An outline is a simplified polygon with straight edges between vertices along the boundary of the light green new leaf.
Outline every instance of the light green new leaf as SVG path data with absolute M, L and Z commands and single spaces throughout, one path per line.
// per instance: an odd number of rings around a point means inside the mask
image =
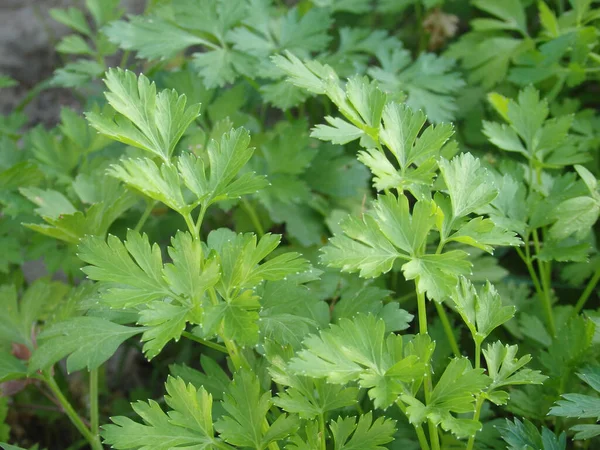
M 208 334 L 215 334 L 221 332 L 225 338 L 230 339 L 242 346 L 253 346 L 257 344 L 259 336 L 259 313 L 260 305 L 258 297 L 254 295 L 252 290 L 246 290 L 228 301 L 206 307 L 203 323 L 203 329 Z
M 201 241 L 194 239 L 189 233 L 179 231 L 171 240 L 171 245 L 167 250 L 173 262 L 164 265 L 164 274 L 165 280 L 169 283 L 170 289 L 178 295 L 182 295 L 192 300 L 192 304 L 199 304 L 204 292 L 209 288 L 214 286 L 218 281 L 221 275 L 220 264 L 218 256 L 214 254 L 203 258 Z
M 339 418 L 330 424 L 330 428 L 334 439 L 334 450 L 383 450 L 387 448 L 384 445 L 394 440 L 394 435 L 396 431 L 395 421 L 384 417 L 380 417 L 373 421 L 371 411 L 367 412 L 369 413 L 359 416 L 357 424 L 356 417 Z
M 243 447 L 248 447 L 260 450 L 265 449 L 270 442 L 283 439 L 293 433 L 299 426 L 298 419 L 294 416 L 280 415 L 266 430 L 262 427 L 272 403 L 270 392 L 261 393 L 259 379 L 252 372 L 241 370 L 236 373 L 223 402 L 223 406 L 227 413 L 215 423 L 215 427 L 223 440 L 230 444 Z
M 199 200 L 207 206 L 217 201 L 237 198 L 243 195 L 257 192 L 268 184 L 263 176 L 257 176 L 252 173 L 247 173 L 236 179 L 236 177 L 252 156 L 255 148 L 249 147 L 250 139 L 249 133 L 244 128 L 237 128 L 223 134 L 220 141 L 211 140 L 208 145 L 209 169 L 207 173 L 203 160 L 190 153 L 186 153 L 179 158 L 178 168 L 185 185 L 197 196 Z
M 189 125 L 199 116 L 200 105 L 193 105 L 186 108 L 186 99 L 184 95 L 178 96 L 174 90 L 163 90 L 157 94 L 155 84 L 150 82 L 143 74 L 138 77 L 132 72 L 115 69 L 110 69 L 106 75 L 105 83 L 110 92 L 105 93 L 108 101 L 118 114 L 115 118 L 109 118 L 93 112 L 87 113 L 89 123 L 100 132 L 120 142 L 140 148 L 160 157 L 163 161 L 168 162 L 176 145 Z
M 540 371 L 523 368 L 533 359 L 528 354 L 517 359 L 516 356 L 518 349 L 518 345 L 503 345 L 499 340 L 483 349 L 483 353 L 487 364 L 488 374 L 492 381 L 485 395 L 491 401 L 498 405 L 506 404 L 509 398 L 508 392 L 498 389 L 505 386 L 515 385 L 536 384 L 542 384 L 548 377 L 542 375 Z
M 39 345 L 32 354 L 29 364 L 30 373 L 40 370 L 47 369 L 67 355 L 67 369 L 69 373 L 86 368 L 90 370 L 97 368 L 115 353 L 119 345 L 127 339 L 145 330 L 144 328 L 135 328 L 123 326 L 98 317 L 88 317 L 83 316 L 69 319 L 65 321 L 56 323 L 45 329 L 38 335 Z
M 481 166 L 479 160 L 469 153 L 463 153 L 449 161 L 442 159 L 438 162 L 451 199 L 453 216 L 455 218 L 459 218 L 487 205 L 497 196 L 498 192 L 494 183 L 495 179 L 489 171 Z
M 242 234 L 237 234 L 227 229 L 219 229 L 211 232 L 207 239 L 208 247 L 216 251 L 221 258 L 222 276 L 216 287 L 224 298 L 229 299 L 236 290 L 253 287 L 259 284 L 264 280 L 273 281 L 282 279 L 287 275 L 303 272 L 308 269 L 308 262 L 300 257 L 299 253 L 287 252 L 261 263 L 266 257 L 276 249 L 280 242 L 281 236 L 268 233 L 263 236 L 257 241 L 256 235 L 250 233 Z
M 518 31 L 525 36 L 527 36 L 527 21 L 524 6 L 520 0 L 505 0 L 499 3 L 492 0 L 477 0 L 473 2 L 474 6 L 500 19 L 476 19 L 471 22 L 472 27 L 476 30 L 480 31 L 497 30 L 513 30 Z
M 340 319 L 338 324 L 331 325 L 329 329 L 322 331 L 317 335 L 312 335 L 305 339 L 304 344 L 306 348 L 298 353 L 289 363 L 289 368 L 298 374 L 319 378 L 326 378 L 328 382 L 335 384 L 344 384 L 351 381 L 358 381 L 360 386 L 369 389 L 369 397 L 373 399 L 376 408 L 388 408 L 406 388 L 402 383 L 410 383 L 423 377 L 426 370 L 425 362 L 413 354 L 404 357 L 402 335 L 386 334 L 384 321 L 373 316 L 360 314 L 352 320 Z
M 503 306 L 502 301 L 494 286 L 488 282 L 478 293 L 470 281 L 461 276 L 458 287 L 455 291 L 452 296 L 455 306 L 457 310 L 470 330 L 474 340 L 480 343 L 484 341 L 493 330 L 509 320 L 514 316 L 515 310 L 515 306 Z
M 138 423 L 127 417 L 119 416 L 111 418 L 113 424 L 103 425 L 102 435 L 105 443 L 116 449 L 123 450 L 171 450 L 177 448 L 184 448 L 200 450 L 209 450 L 215 448 L 229 448 L 219 439 L 214 437 L 212 413 L 212 397 L 202 386 L 198 389 L 190 384 L 186 385 L 184 381 L 180 378 L 169 377 L 166 383 L 166 389 L 165 402 L 171 409 L 165 414 L 157 402 L 151 400 L 147 403 L 140 401 L 132 404 L 134 411 L 142 418 L 144 423 Z
M 163 203 L 172 209 L 183 214 L 189 210 L 184 199 L 181 191 L 179 178 L 176 170 L 172 165 L 162 164 L 159 167 L 151 158 L 139 158 L 135 159 L 122 159 L 119 164 L 111 165 L 108 171 L 108 174 L 122 181 L 128 186 L 135 189 L 153 199 Z

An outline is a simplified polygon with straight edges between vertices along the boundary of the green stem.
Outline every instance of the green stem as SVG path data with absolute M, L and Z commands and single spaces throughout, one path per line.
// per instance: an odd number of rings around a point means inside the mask
M 136 225 L 134 229 L 138 233 L 142 228 L 149 217 L 156 203 L 156 201 L 148 201 L 145 209 L 142 215 Z
M 98 387 L 98 370 L 97 368 L 90 371 L 89 376 L 89 386 L 90 408 L 90 430 L 94 437 L 99 438 L 99 407 L 98 402 L 99 398 Z
M 229 353 L 226 347 L 222 345 L 201 338 L 187 331 L 183 331 L 182 336 L 193 341 L 205 346 L 216 350 L 222 353 L 228 354 Z
M 420 334 L 427 334 L 427 321 L 426 302 L 424 293 L 419 293 L 417 287 L 417 301 L 418 309 L 419 331 Z M 418 284 L 418 279 L 417 282 Z
M 196 235 L 199 240 L 200 237 L 200 232 L 201 228 L 208 206 L 207 206 L 203 204 L 201 207 L 195 226 L 196 231 Z
M 246 198 L 242 198 L 242 205 L 252 222 L 259 240 L 265 233 L 264 229 L 256 212 L 253 206 L 248 202 Z
M 479 339 L 475 339 L 475 369 L 479 369 L 480 368 L 481 358 L 481 343 Z
M 98 436 L 94 436 L 90 430 L 85 425 L 77 413 L 63 394 L 53 377 L 47 374 L 45 374 L 44 379 L 66 414 L 73 424 L 87 441 L 93 450 L 104 450 Z
M 449 319 L 445 310 L 442 304 L 437 302 L 434 302 L 441 322 L 445 332 L 447 338 L 451 348 L 453 352 L 456 357 L 460 357 L 461 355 L 458 345 L 453 332 Z
M 543 304 L 546 314 L 550 331 L 552 336 L 556 336 L 556 328 L 552 309 L 551 294 L 551 288 L 549 280 L 549 266 L 538 258 L 537 259 L 539 274 L 543 291 Z M 539 241 L 537 230 L 533 230 L 533 234 L 534 244 L 537 256 L 539 255 L 541 247 Z
M 549 328 L 552 329 L 550 323 L 554 324 L 554 319 L 551 313 L 551 309 L 548 311 L 543 290 L 534 267 L 527 250 L 525 255 L 519 248 L 516 248 L 517 253 L 521 258 L 525 264 L 528 270 L 530 276 L 534 285 L 538 297 L 541 303 L 545 313 Z M 528 247 L 527 240 L 526 242 L 526 248 Z
M 321 447 L 320 445 L 321 450 L 326 450 L 326 434 L 325 425 L 324 414 L 319 414 L 319 424 L 320 438 Z
M 191 234 L 194 239 L 198 239 L 199 234 L 194 223 L 190 213 L 186 213 L 188 214 L 182 215 Z
M 580 313 L 589 298 L 600 280 L 600 267 L 598 267 L 592 277 L 589 281 L 585 289 L 579 298 L 573 311 L 572 316 L 575 316 Z
M 422 425 L 418 424 L 413 424 L 417 435 L 421 450 L 430 450 L 430 448 L 426 436 L 422 427 Z M 402 412 L 406 415 L 406 407 L 399 399 L 396 403 Z
M 482 406 L 485 400 L 483 396 L 481 394 L 477 399 L 475 411 L 473 416 L 473 420 L 478 421 L 481 412 Z M 472 450 L 474 445 L 475 439 L 475 435 L 474 435 L 469 438 L 466 450 Z

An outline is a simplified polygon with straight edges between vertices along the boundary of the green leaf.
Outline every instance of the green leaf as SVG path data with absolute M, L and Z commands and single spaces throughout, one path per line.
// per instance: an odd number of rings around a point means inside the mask
M 505 404 L 509 397 L 508 391 L 498 391 L 499 388 L 512 385 L 541 384 L 548 378 L 538 371 L 524 368 L 532 359 L 529 354 L 517 359 L 516 356 L 518 349 L 518 345 L 503 345 L 499 340 L 483 349 L 483 353 L 486 361 L 489 375 L 492 381 L 485 395 L 489 399 L 498 405 Z
M 310 419 L 334 410 L 355 404 L 359 390 L 355 387 L 346 387 L 326 383 L 325 380 L 292 374 L 280 354 L 269 358 L 271 364 L 269 372 L 274 382 L 286 387 L 285 391 L 280 391 L 273 401 L 275 405 L 290 413 L 299 414 L 301 418 Z
M 115 353 L 119 345 L 127 339 L 141 332 L 145 329 L 122 326 L 98 317 L 76 317 L 52 325 L 46 328 L 38 336 L 40 344 L 33 353 L 29 363 L 29 373 L 47 369 L 67 355 L 67 369 L 69 373 L 86 368 L 92 370 L 97 368 Z
M 139 323 L 145 326 L 146 330 L 143 334 L 141 339 L 144 343 L 143 351 L 145 355 L 149 360 L 157 356 L 166 344 L 172 340 L 178 341 L 185 328 L 191 308 L 186 306 L 158 301 L 153 301 L 145 305 L 147 307 L 139 312 Z
M 85 35 L 89 35 L 92 34 L 82 9 L 72 7 L 67 9 L 51 9 L 50 14 L 53 19 L 74 30 Z
M 409 50 L 395 48 L 389 49 L 385 48 L 376 53 L 382 68 L 372 67 L 367 71 L 374 79 L 378 80 L 384 90 L 393 94 L 402 91 L 407 93 L 406 105 L 415 110 L 422 109 L 433 124 L 455 120 L 458 109 L 456 102 L 455 95 L 465 84 L 461 77 L 459 72 L 452 71 L 455 64 L 454 60 L 436 55 L 432 53 L 421 53 L 413 63 Z
M 184 364 L 171 364 L 169 368 L 171 375 L 176 378 L 180 378 L 184 381 L 198 387 L 202 387 L 216 399 L 223 400 L 223 394 L 227 388 L 231 380 L 227 374 L 220 365 L 211 358 L 203 354 L 199 357 L 203 372 L 192 368 Z
M 32 187 L 28 188 L 21 188 L 20 193 L 38 206 L 35 211 L 38 215 L 55 219 L 64 214 L 68 215 L 76 212 L 77 210 L 67 198 L 60 192 L 53 190 L 44 190 L 37 188 Z
M 415 355 L 404 356 L 402 349 L 403 341 L 402 336 L 391 334 L 386 335 L 385 322 L 370 315 L 361 315 L 352 320 L 342 319 L 317 335 L 312 335 L 304 340 L 305 349 L 301 351 L 289 362 L 289 368 L 298 374 L 319 378 L 325 378 L 329 382 L 335 384 L 343 384 L 353 381 L 358 381 L 360 386 L 369 389 L 368 393 L 377 408 L 386 408 L 394 403 L 400 393 L 406 388 L 402 383 L 410 383 L 423 377 L 426 370 L 425 364 Z
M 476 7 L 500 19 L 476 19 L 471 22 L 472 27 L 476 30 L 484 31 L 491 30 L 513 30 L 521 32 L 525 36 L 527 36 L 527 26 L 525 10 L 520 0 L 507 0 L 499 4 L 491 0 L 477 0 L 473 2 Z
M 25 378 L 28 376 L 27 369 L 23 361 L 8 353 L 0 351 L 0 384 L 7 381 Z M 1 394 L 1 387 L 0 392 Z
M 382 450 L 386 448 L 382 445 L 393 441 L 396 430 L 395 421 L 382 417 L 372 420 L 372 412 L 367 412 L 369 413 L 359 416 L 357 424 L 356 417 L 339 418 L 330 424 L 330 428 L 334 439 L 334 450 Z
M 149 152 L 168 162 L 176 145 L 189 125 L 199 116 L 200 105 L 193 105 L 186 108 L 186 99 L 184 95 L 178 96 L 174 90 L 163 90 L 157 94 L 155 84 L 150 82 L 143 74 L 138 77 L 132 72 L 115 69 L 110 69 L 106 74 L 105 84 L 110 91 L 105 94 L 109 103 L 118 114 L 114 119 L 92 112 L 87 113 L 87 119 L 94 128 L 113 139 Z
M 504 229 L 498 226 L 490 219 L 485 219 L 481 217 L 476 217 L 458 228 L 458 230 L 450 235 L 447 241 L 455 241 L 479 248 L 493 255 L 494 246 L 518 246 L 523 242 L 515 236 L 514 232 Z
M 248 146 L 250 142 L 249 132 L 242 128 L 237 128 L 223 134 L 220 141 L 211 140 L 208 145 L 208 153 L 210 172 L 206 173 L 203 160 L 189 153 L 182 155 L 178 162 L 178 169 L 185 184 L 206 206 L 218 201 L 238 198 L 242 195 L 256 193 L 268 184 L 263 176 L 257 176 L 253 173 L 247 173 L 236 179 L 236 177 L 252 156 L 254 149 Z
M 176 448 L 190 448 L 199 449 L 226 448 L 220 440 L 214 436 L 212 413 L 212 396 L 201 386 L 198 390 L 191 384 L 186 385 L 184 381 L 180 378 L 169 377 L 166 384 L 167 394 L 164 402 L 171 408 L 166 415 L 156 401 L 151 400 L 147 403 L 142 401 L 132 404 L 134 411 L 143 419 L 144 423 L 138 423 L 125 416 L 118 416 L 111 419 L 114 424 L 104 425 L 102 435 L 105 443 L 117 449 L 158 450 L 168 450 Z
M 124 244 L 117 237 L 109 235 L 107 241 L 99 237 L 88 237 L 83 240 L 79 248 L 79 257 L 90 265 L 82 269 L 90 279 L 103 282 L 106 289 L 102 294 L 102 300 L 112 307 L 131 307 L 147 303 L 173 295 L 163 277 L 163 269 L 161 252 L 157 244 L 150 246 L 147 235 L 142 235 L 130 229 L 127 234 L 127 239 Z
M 292 281 L 266 282 L 260 301 L 261 307 L 259 321 L 260 334 L 262 339 L 271 339 L 282 345 L 290 345 L 294 348 L 299 348 L 304 337 L 321 327 L 327 325 L 329 321 L 329 309 L 327 304 L 321 300 L 305 286 L 296 284 Z
M 595 418 L 597 422 L 600 418 L 600 399 L 597 395 L 595 396 L 573 393 L 561 394 L 563 400 L 558 400 L 549 412 L 550 415 L 574 418 Z M 578 375 L 580 379 L 593 388 L 596 392 L 600 392 L 600 368 L 597 366 L 586 366 Z M 571 430 L 577 432 L 573 439 L 590 439 L 600 434 L 600 425 L 583 424 L 571 427 Z
M 542 433 L 530 422 L 525 419 L 522 423 L 519 419 L 515 418 L 513 423 L 507 419 L 504 426 L 498 427 L 503 438 L 508 445 L 508 450 L 534 450 L 538 449 L 549 450 L 566 450 L 566 433 L 563 431 L 558 437 L 546 427 L 542 427 Z
M 468 413 L 474 410 L 475 396 L 488 386 L 489 378 L 483 374 L 483 369 L 473 369 L 467 358 L 454 358 L 450 362 L 434 388 L 426 405 L 414 397 L 405 394 L 401 396 L 401 400 L 409 405 L 406 410 L 409 420 L 412 424 L 419 424 L 429 419 L 436 425 L 440 425 L 445 430 L 451 432 L 460 438 L 465 438 L 474 434 L 481 428 L 481 424 L 476 420 L 470 419 L 457 419 L 450 413 Z
M 574 234 L 577 239 L 582 239 L 589 234 L 592 228 L 600 215 L 600 203 L 599 199 L 587 196 L 581 196 L 566 200 L 559 204 L 553 214 L 556 220 L 550 229 L 550 235 L 553 239 L 560 240 L 565 239 Z
M 469 153 L 464 153 L 448 161 L 442 158 L 438 163 L 448 190 L 452 206 L 453 218 L 459 218 L 487 205 L 497 196 L 498 192 L 494 185 L 494 179 L 487 169 L 481 167 L 479 160 Z
M 280 415 L 265 431 L 263 424 L 272 402 L 270 392 L 261 393 L 259 379 L 251 372 L 243 370 L 236 373 L 223 402 L 223 406 L 227 413 L 215 423 L 215 427 L 223 440 L 232 445 L 262 449 L 266 448 L 271 442 L 283 439 L 293 433 L 299 426 L 297 418 L 293 416 Z
M 471 268 L 471 264 L 468 260 L 468 254 L 460 250 L 454 250 L 439 254 L 427 254 L 412 259 L 401 267 L 407 280 L 416 280 L 417 288 L 420 293 L 426 293 L 431 299 L 441 302 L 453 293 L 458 281 L 458 276 L 470 274 Z
M 363 215 L 362 220 L 349 216 L 339 224 L 345 235 L 335 235 L 323 249 L 321 259 L 323 263 L 331 267 L 336 267 L 346 272 L 360 272 L 360 276 L 367 278 L 373 278 L 391 270 L 395 260 L 402 255 L 389 241 L 380 230 L 375 219 L 369 215 Z
M 452 297 L 457 310 L 470 330 L 474 340 L 481 343 L 490 335 L 493 330 L 509 320 L 514 316 L 516 310 L 514 306 L 504 306 L 500 297 L 493 285 L 488 282 L 478 293 L 470 281 L 461 276 L 458 288 Z
M 173 58 L 188 47 L 206 43 L 206 40 L 169 23 L 159 17 L 152 17 L 148 18 L 135 15 L 129 17 L 129 21 L 112 21 L 104 28 L 104 32 L 112 43 L 116 44 L 123 49 L 136 51 L 140 58 L 152 60 L 161 60 Z M 154 38 L 159 35 L 163 38 L 159 40 Z
M 193 304 L 198 304 L 202 298 L 207 289 L 214 286 L 218 281 L 221 275 L 219 258 L 214 254 L 203 258 L 201 242 L 197 239 L 193 239 L 189 233 L 179 231 L 171 240 L 171 245 L 167 250 L 173 262 L 164 265 L 164 276 L 169 285 L 171 290 L 177 294 L 182 295 L 192 300 Z

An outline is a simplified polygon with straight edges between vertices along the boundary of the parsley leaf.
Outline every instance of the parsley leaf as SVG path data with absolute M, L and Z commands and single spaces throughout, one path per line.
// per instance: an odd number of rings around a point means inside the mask
M 181 447 L 202 449 L 219 448 L 227 448 L 220 439 L 214 436 L 212 413 L 212 396 L 201 386 L 198 390 L 191 384 L 186 385 L 184 381 L 180 378 L 169 377 L 166 383 L 167 394 L 164 398 L 166 403 L 171 409 L 165 414 L 157 402 L 151 400 L 147 403 L 142 401 L 132 404 L 133 410 L 143 419 L 144 423 L 138 423 L 125 416 L 119 416 L 111 418 L 114 424 L 104 425 L 102 435 L 105 443 L 117 449 L 160 450 L 167 450 Z
M 132 72 L 115 69 L 110 69 L 106 74 L 105 84 L 109 90 L 106 94 L 109 103 L 118 114 L 115 118 L 110 118 L 94 112 L 87 113 L 88 120 L 92 126 L 102 133 L 126 144 L 134 146 L 147 151 L 167 162 L 184 132 L 199 114 L 200 105 L 193 105 L 186 108 L 186 99 L 184 95 L 178 96 L 174 90 L 163 90 L 157 94 L 155 84 L 150 82 L 143 74 L 138 77 Z

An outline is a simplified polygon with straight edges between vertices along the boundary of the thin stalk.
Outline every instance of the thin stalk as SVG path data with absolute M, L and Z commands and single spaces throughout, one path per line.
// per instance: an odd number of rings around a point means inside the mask
M 136 225 L 134 229 L 138 233 L 142 228 L 149 217 L 156 203 L 156 201 L 148 201 L 145 209 L 142 215 Z
M 556 328 L 552 308 L 550 286 L 548 274 L 549 271 L 545 263 L 538 258 L 537 261 L 539 273 L 543 291 L 543 304 L 547 317 L 550 330 L 552 336 L 556 336 Z M 535 229 L 532 234 L 533 237 L 536 254 L 539 254 L 541 248 L 537 231 Z
M 481 356 L 481 343 L 479 339 L 475 339 L 475 369 L 479 369 L 480 368 Z
M 479 396 L 476 403 L 476 408 L 473 416 L 473 420 L 478 421 L 481 412 L 482 406 L 485 400 L 483 396 Z M 469 438 L 466 450 L 472 450 L 474 445 L 475 439 L 475 435 L 473 435 Z
M 46 375 L 44 379 L 55 397 L 57 399 L 65 413 L 84 438 L 85 438 L 93 450 L 104 450 L 98 436 L 94 436 L 90 430 L 85 425 L 82 420 L 69 402 L 63 394 L 53 377 Z
M 424 293 L 419 293 L 417 287 L 417 301 L 418 309 L 419 331 L 420 334 L 427 334 L 427 323 L 426 302 Z
M 200 234 L 201 228 L 206 212 L 208 208 L 204 203 L 201 207 L 195 226 L 196 231 L 196 235 L 198 239 L 200 238 Z
M 461 355 L 458 345 L 456 340 L 447 314 L 442 304 L 437 302 L 434 302 L 441 322 L 448 340 L 451 348 L 453 352 L 456 357 L 460 357 Z
M 187 331 L 183 331 L 182 336 L 193 341 L 205 346 L 216 350 L 222 353 L 228 354 L 229 353 L 226 347 L 217 343 L 200 338 L 191 333 Z
M 90 409 L 90 430 L 94 437 L 98 438 L 99 434 L 99 407 L 98 402 L 99 398 L 98 387 L 98 368 L 91 370 L 89 374 L 89 387 Z
M 600 280 L 600 267 L 598 267 L 591 279 L 589 281 L 585 289 L 579 298 L 573 311 L 572 316 L 575 316 L 580 313 L 589 298 L 593 292 L 597 285 Z
M 320 445 L 321 450 L 326 450 L 326 434 L 325 425 L 324 414 L 319 414 L 318 418 L 319 424 L 319 430 L 321 438 L 320 440 L 321 446 Z
M 195 225 L 192 218 L 190 213 L 186 213 L 188 214 L 182 215 L 191 234 L 194 239 L 199 239 L 199 234 Z
M 430 447 L 423 429 L 421 425 L 413 425 L 415 429 L 421 449 L 422 450 L 430 450 Z M 406 407 L 399 399 L 396 403 L 402 412 L 406 415 Z
M 549 328 L 552 330 L 554 329 L 554 318 L 551 311 L 551 307 L 549 311 L 545 299 L 544 292 L 534 267 L 528 254 L 524 254 L 519 248 L 516 248 L 517 253 L 521 258 L 525 264 L 528 270 L 530 276 L 535 287 L 538 298 L 539 298 L 545 313 Z M 528 251 L 525 253 L 529 253 Z M 527 249 L 527 243 L 526 246 Z
M 242 205 L 252 222 L 259 240 L 265 233 L 264 229 L 256 212 L 254 208 L 246 198 L 242 198 Z

